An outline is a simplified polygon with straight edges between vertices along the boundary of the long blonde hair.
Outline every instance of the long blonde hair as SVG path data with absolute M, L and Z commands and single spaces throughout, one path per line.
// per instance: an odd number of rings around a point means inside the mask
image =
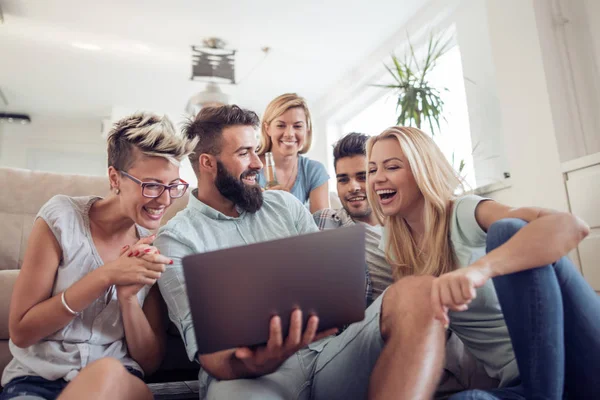
M 367 143 L 367 160 L 370 161 L 373 147 L 379 141 L 389 139 L 397 140 L 406 159 L 411 168 L 417 186 L 424 198 L 424 215 L 425 231 L 420 247 L 415 241 L 408 223 L 402 216 L 396 215 L 385 217 L 383 213 L 371 184 L 367 177 L 367 194 L 374 213 L 387 232 L 386 257 L 393 269 L 393 273 L 395 280 L 407 275 L 430 275 L 437 276 L 455 269 L 455 260 L 450 238 L 450 226 L 455 190 L 463 185 L 459 176 L 446 159 L 440 149 L 429 136 L 417 128 L 396 126 L 387 129 L 377 136 L 371 137 Z
M 261 134 L 260 143 L 256 153 L 260 156 L 267 152 L 271 151 L 272 145 L 271 139 L 267 133 L 267 128 L 275 118 L 279 117 L 291 108 L 303 108 L 306 117 L 307 131 L 306 138 L 303 147 L 298 153 L 303 154 L 310 150 L 312 142 L 312 123 L 310 114 L 306 100 L 295 93 L 287 93 L 277 97 L 271 101 L 265 110 L 262 120 L 261 127 Z

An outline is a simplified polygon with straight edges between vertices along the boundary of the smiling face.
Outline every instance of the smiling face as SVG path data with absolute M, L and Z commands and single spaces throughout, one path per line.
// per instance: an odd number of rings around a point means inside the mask
M 307 117 L 302 107 L 293 107 L 284 112 L 283 114 L 273 119 L 267 127 L 266 131 L 272 142 L 272 151 L 284 156 L 295 155 L 302 150 L 306 140 L 307 134 Z
M 246 211 L 255 212 L 262 206 L 262 190 L 257 181 L 257 176 L 263 165 L 256 153 L 257 142 L 255 129 L 251 126 L 236 125 L 223 129 L 222 138 L 222 149 L 217 158 L 217 173 L 215 179 L 215 185 L 221 195 Z
M 124 213 L 136 223 L 150 230 L 158 229 L 163 215 L 172 202 L 167 189 L 158 198 L 147 198 L 142 193 L 142 187 L 137 183 L 121 174 L 110 166 L 109 175 L 114 187 L 118 187 L 120 191 L 119 195 Z M 127 171 L 123 171 L 143 182 L 158 183 L 168 185 L 181 182 L 179 176 L 179 167 L 164 158 L 145 156 L 135 149 L 134 153 L 136 159 Z
M 337 192 L 343 207 L 352 218 L 360 221 L 367 220 L 372 211 L 367 199 L 366 188 L 366 156 L 360 155 L 345 157 L 338 159 L 335 166 L 337 183 Z
M 422 209 L 424 202 L 424 198 L 416 182 L 409 164 L 401 149 L 399 142 L 394 138 L 387 138 L 378 141 L 373 145 L 368 165 L 369 182 L 370 188 L 384 215 L 389 216 L 399 215 L 405 218 Z

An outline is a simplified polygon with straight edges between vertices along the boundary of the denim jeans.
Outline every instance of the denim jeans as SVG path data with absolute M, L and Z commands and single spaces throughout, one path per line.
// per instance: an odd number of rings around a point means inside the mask
M 69 383 L 63 379 L 51 381 L 38 376 L 21 376 L 10 381 L 0 394 L 0 400 L 7 400 L 11 399 L 18 400 L 52 400 L 56 399 Z M 130 367 L 125 367 L 131 374 L 143 380 L 143 373 Z
M 466 391 L 453 396 L 451 400 L 476 399 L 481 400 L 514 399 L 600 399 L 600 382 L 597 377 L 600 372 L 600 298 L 587 283 L 570 260 L 564 256 L 555 263 L 511 274 L 495 277 L 493 281 L 509 332 L 520 372 L 521 383 L 518 387 L 496 389 L 488 391 Z M 487 234 L 486 253 L 491 251 L 507 242 L 527 222 L 517 219 L 503 219 L 491 225 Z

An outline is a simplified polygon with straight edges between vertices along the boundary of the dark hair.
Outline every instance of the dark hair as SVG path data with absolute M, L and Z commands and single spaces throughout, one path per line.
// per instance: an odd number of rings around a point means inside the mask
M 334 160 L 334 169 L 336 166 L 338 160 L 342 158 L 355 156 L 359 155 L 366 156 L 366 143 L 369 138 L 366 134 L 353 132 L 346 135 L 334 144 L 333 154 Z
M 243 109 L 236 105 L 222 105 L 224 106 L 202 108 L 195 118 L 187 123 L 183 128 L 183 132 L 188 139 L 198 138 L 198 142 L 193 153 L 189 157 L 193 169 L 198 175 L 198 161 L 201 154 L 219 155 L 222 149 L 222 133 L 225 128 L 238 125 L 247 126 L 251 126 L 256 129 L 259 127 L 259 119 L 256 113 L 249 110 Z

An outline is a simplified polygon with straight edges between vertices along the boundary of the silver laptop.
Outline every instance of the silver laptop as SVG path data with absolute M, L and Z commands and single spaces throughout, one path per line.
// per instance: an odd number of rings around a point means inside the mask
M 188 256 L 182 260 L 188 295 L 199 353 L 204 354 L 238 347 L 264 344 L 268 341 L 270 320 L 273 315 L 281 316 L 284 337 L 288 333 L 290 315 L 294 308 L 302 308 L 305 326 L 310 314 L 316 314 L 319 318 L 319 331 L 363 320 L 365 309 L 365 227 L 358 224 L 353 226 L 319 232 Z

